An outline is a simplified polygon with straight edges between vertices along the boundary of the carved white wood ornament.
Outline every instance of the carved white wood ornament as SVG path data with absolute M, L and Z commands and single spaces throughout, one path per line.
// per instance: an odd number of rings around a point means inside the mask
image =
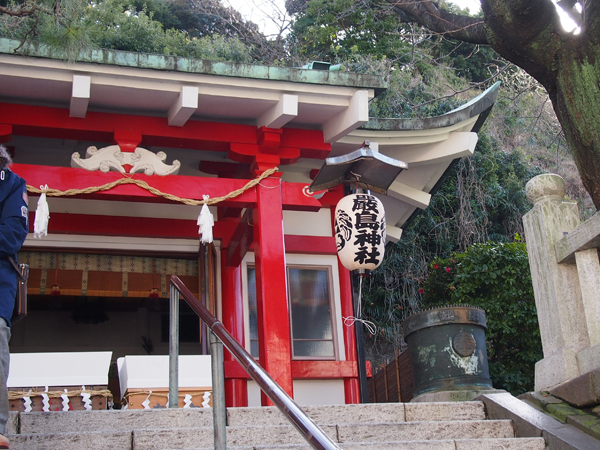
M 71 163 L 71 167 L 84 169 L 90 171 L 94 171 L 99 170 L 105 173 L 111 170 L 132 174 L 143 171 L 145 175 L 158 175 L 162 176 L 171 175 L 176 175 L 180 168 L 181 164 L 178 160 L 174 160 L 172 165 L 164 164 L 167 155 L 163 152 L 154 153 L 146 149 L 137 147 L 134 152 L 122 152 L 118 145 L 112 145 L 99 149 L 94 146 L 88 147 L 85 158 L 81 158 L 80 154 L 76 152 L 72 154 Z M 131 165 L 131 169 L 127 172 L 123 165 Z

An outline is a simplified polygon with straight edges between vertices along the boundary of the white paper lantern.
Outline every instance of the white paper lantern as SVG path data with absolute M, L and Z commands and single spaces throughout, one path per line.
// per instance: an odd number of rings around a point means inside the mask
M 338 256 L 343 266 L 349 270 L 363 269 L 374 270 L 381 264 L 384 255 L 386 235 L 385 226 L 385 214 L 383 205 L 377 197 L 369 194 L 353 194 L 342 198 L 336 206 L 335 217 L 335 231 Z

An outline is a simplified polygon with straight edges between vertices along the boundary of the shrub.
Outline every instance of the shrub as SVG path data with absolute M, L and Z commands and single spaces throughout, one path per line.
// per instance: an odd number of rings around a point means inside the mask
M 438 258 L 431 262 L 429 275 L 421 291 L 423 295 L 422 307 L 431 307 L 452 304 L 467 304 L 483 308 L 486 312 L 488 329 L 486 335 L 490 374 L 494 387 L 506 390 L 516 395 L 532 390 L 534 381 L 534 364 L 542 358 L 541 343 L 530 272 L 525 244 L 518 241 L 509 243 L 489 242 L 471 245 L 464 253 L 454 253 L 449 259 Z

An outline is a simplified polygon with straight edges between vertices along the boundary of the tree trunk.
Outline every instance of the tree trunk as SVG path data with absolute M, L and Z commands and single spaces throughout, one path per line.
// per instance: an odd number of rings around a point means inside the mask
M 593 0 L 581 0 L 582 12 L 579 22 L 581 30 L 579 34 L 568 33 L 563 29 L 554 6 L 550 0 L 481 0 L 485 24 L 482 28 L 479 18 L 452 15 L 442 10 L 429 1 L 415 2 L 411 0 L 387 0 L 423 25 L 435 31 L 466 42 L 487 43 L 504 58 L 525 70 L 546 88 L 578 168 L 583 183 L 590 195 L 596 208 L 600 211 L 600 2 Z
M 583 183 L 590 195 L 596 208 L 600 210 L 600 40 L 598 36 L 600 21 L 597 7 L 591 4 L 585 6 L 580 34 L 567 33 L 559 22 L 557 14 L 550 0 L 482 0 L 482 8 L 485 16 L 486 32 L 490 45 L 502 56 L 525 70 L 546 88 L 579 171 Z
M 551 98 L 558 119 L 561 124 L 568 144 L 571 150 L 583 183 L 590 195 L 596 208 L 600 210 L 600 46 L 596 45 L 580 46 L 581 42 L 575 41 L 571 45 L 565 44 L 562 49 L 562 59 L 559 64 L 559 69 L 556 82 L 556 92 Z

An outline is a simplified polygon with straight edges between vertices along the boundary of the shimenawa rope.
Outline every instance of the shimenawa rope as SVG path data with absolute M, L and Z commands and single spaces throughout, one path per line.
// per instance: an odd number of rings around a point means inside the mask
M 165 193 L 149 185 L 147 182 L 127 177 L 99 186 L 90 187 L 82 189 L 69 189 L 65 191 L 61 191 L 57 189 L 45 188 L 41 189 L 27 184 L 27 192 L 38 194 L 44 193 L 49 197 L 70 196 L 85 194 L 90 194 L 111 189 L 119 185 L 134 184 L 146 190 L 159 197 L 193 206 L 204 205 L 213 205 L 238 196 L 260 183 L 261 181 L 278 171 L 277 167 L 268 170 L 239 189 L 235 190 L 224 196 L 211 198 L 204 200 L 185 199 L 171 194 Z

